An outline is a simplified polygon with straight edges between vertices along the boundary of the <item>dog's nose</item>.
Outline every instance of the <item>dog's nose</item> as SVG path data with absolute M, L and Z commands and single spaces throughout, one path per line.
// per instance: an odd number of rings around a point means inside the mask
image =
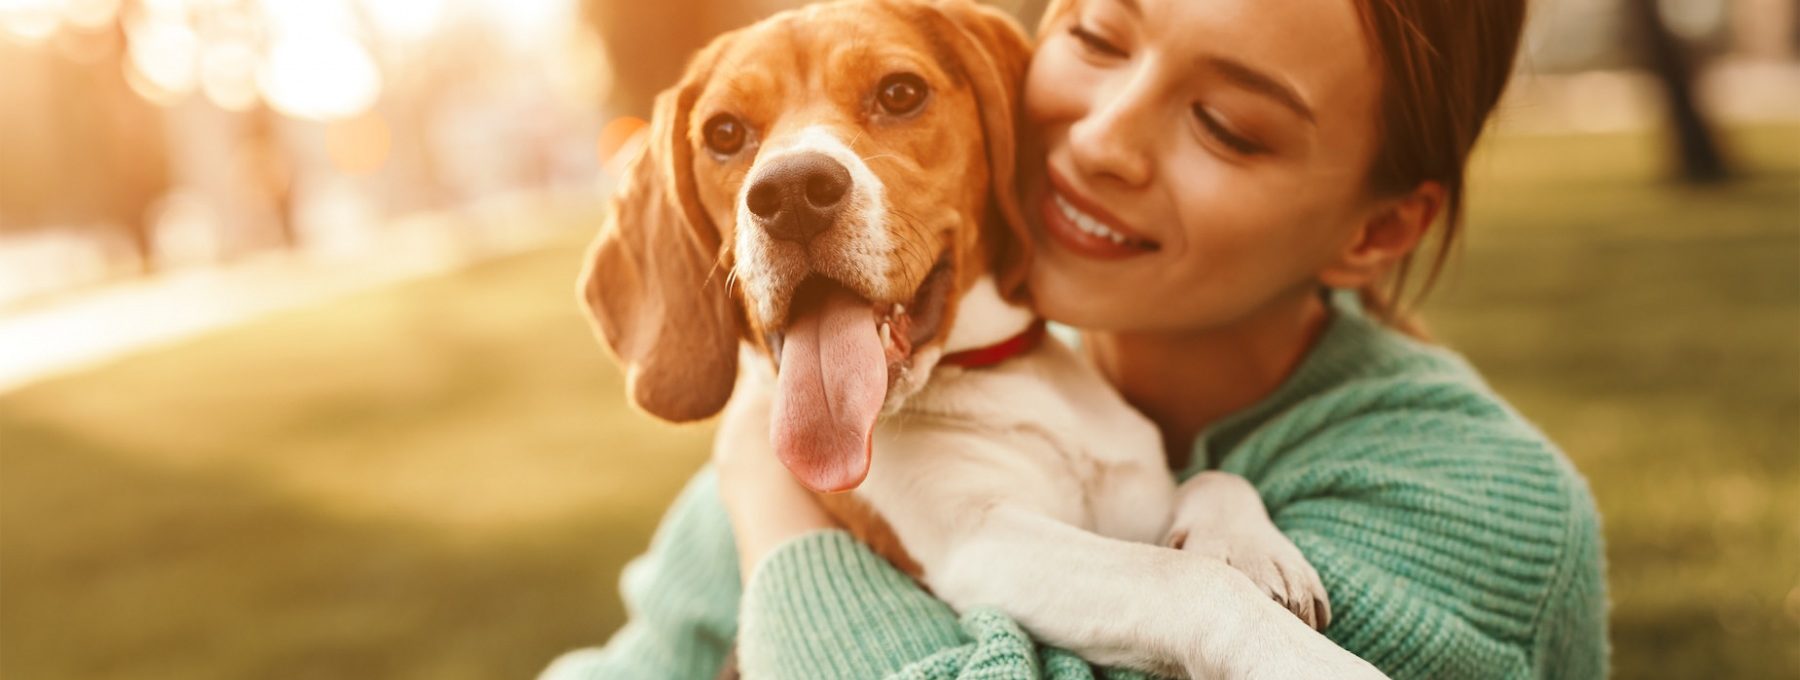
M 805 243 L 831 226 L 838 217 L 852 181 L 849 171 L 839 162 L 821 153 L 808 152 L 777 160 L 763 171 L 746 194 L 746 206 L 766 232 L 775 238 Z

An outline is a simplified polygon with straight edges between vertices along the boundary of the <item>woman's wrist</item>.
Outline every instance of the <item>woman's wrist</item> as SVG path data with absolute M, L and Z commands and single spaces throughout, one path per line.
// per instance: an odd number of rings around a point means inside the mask
M 836 524 L 810 496 L 790 480 L 782 480 L 795 486 L 791 494 L 779 489 L 772 491 L 766 486 L 739 487 L 736 493 L 722 489 L 737 544 L 741 577 L 746 583 L 757 567 L 779 546 L 801 536 L 819 531 L 837 528 Z M 764 480 L 765 485 L 774 480 Z
M 805 489 L 780 462 L 770 442 L 769 428 L 770 408 L 767 389 L 740 386 L 739 396 L 727 406 L 715 438 L 712 462 L 718 475 L 721 498 L 729 516 L 738 547 L 741 576 L 746 582 L 758 564 L 777 546 L 802 535 L 838 526 L 809 490 Z

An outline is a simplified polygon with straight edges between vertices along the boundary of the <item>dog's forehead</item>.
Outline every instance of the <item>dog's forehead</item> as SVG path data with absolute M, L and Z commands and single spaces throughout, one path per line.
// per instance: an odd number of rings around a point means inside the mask
M 839 2 L 812 5 L 788 11 L 740 31 L 723 53 L 699 99 L 700 108 L 736 108 L 764 103 L 786 107 L 782 100 L 824 92 L 836 86 L 865 84 L 864 80 L 897 71 L 911 71 L 937 82 L 955 82 L 959 69 L 953 67 L 954 54 L 932 30 L 925 13 L 933 11 L 924 7 L 907 8 L 884 2 Z

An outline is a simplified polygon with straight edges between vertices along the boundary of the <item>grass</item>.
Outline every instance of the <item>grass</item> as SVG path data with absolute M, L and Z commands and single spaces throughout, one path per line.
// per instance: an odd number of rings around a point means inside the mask
M 1590 480 L 1606 523 L 1616 665 L 1619 677 L 1800 677 L 1800 420 L 1800 129 L 1742 130 L 1730 140 L 1747 177 L 1716 189 L 1670 186 L 1660 180 L 1662 148 L 1617 136 L 1507 139 L 1477 158 L 1478 184 L 1466 251 L 1427 314 L 1439 333 L 1481 367 L 1495 386 L 1563 446 Z
M 0 398 L 0 676 L 20 678 L 528 678 L 558 651 L 602 640 L 623 617 L 615 586 L 621 563 L 643 548 L 656 517 L 703 456 L 704 432 L 655 426 L 624 406 L 620 381 L 576 314 L 572 285 L 580 250 L 576 239 L 552 249 L 259 322 Z
M 276 317 L 0 396 L 0 676 L 19 678 L 528 678 L 560 650 L 602 641 L 623 618 L 615 587 L 620 566 L 644 546 L 662 508 L 704 457 L 706 429 L 656 426 L 624 406 L 619 378 L 574 310 L 572 283 L 585 233 L 533 253 Z M 1495 386 L 1566 448 L 1591 481 L 1607 522 L 1616 667 L 1621 677 L 1800 677 L 1800 134 L 1791 127 L 1740 131 L 1731 140 L 1749 174 L 1741 183 L 1701 191 L 1659 183 L 1657 146 L 1646 136 L 1500 138 L 1479 156 L 1469 242 L 1428 308 L 1435 331 L 1486 371 Z

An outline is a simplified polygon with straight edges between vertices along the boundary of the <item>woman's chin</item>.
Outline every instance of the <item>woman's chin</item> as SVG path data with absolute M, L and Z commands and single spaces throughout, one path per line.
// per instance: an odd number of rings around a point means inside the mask
M 1033 301 L 1040 315 L 1051 321 L 1087 330 L 1101 330 L 1126 328 L 1138 325 L 1129 318 L 1134 305 L 1129 302 L 1136 294 L 1118 288 L 1117 277 L 1105 277 L 1067 271 L 1052 259 L 1046 258 L 1035 262 L 1028 280 Z

